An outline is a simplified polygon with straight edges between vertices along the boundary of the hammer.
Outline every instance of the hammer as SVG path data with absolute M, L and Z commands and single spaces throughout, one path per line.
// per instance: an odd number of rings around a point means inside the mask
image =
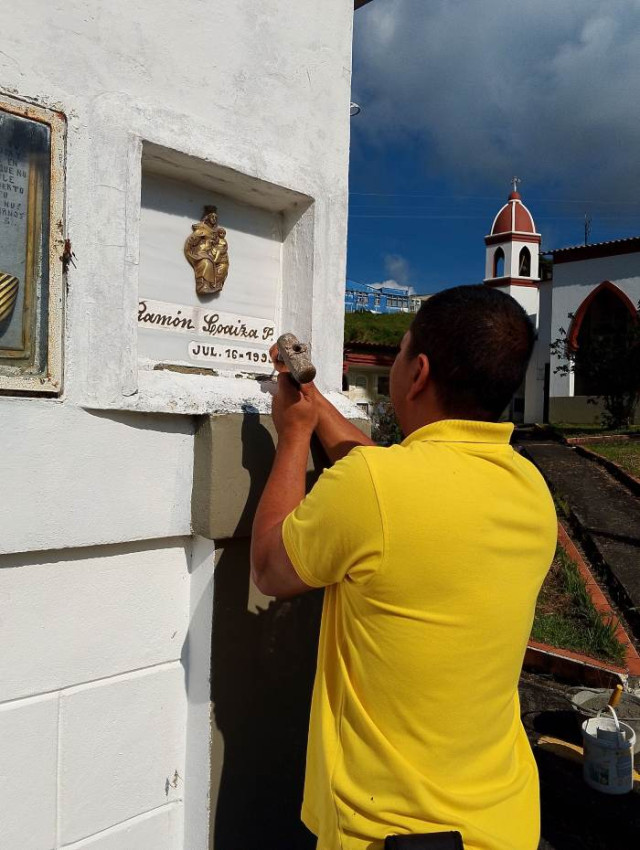
M 305 384 L 314 381 L 316 370 L 310 358 L 310 346 L 299 341 L 296 336 L 291 333 L 285 333 L 279 337 L 276 344 L 278 349 L 277 360 L 284 363 L 293 379 L 299 384 Z

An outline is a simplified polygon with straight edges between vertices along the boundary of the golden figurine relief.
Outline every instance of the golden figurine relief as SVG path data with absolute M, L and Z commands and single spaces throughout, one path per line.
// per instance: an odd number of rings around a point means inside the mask
M 192 226 L 192 232 L 187 238 L 184 245 L 184 253 L 187 260 L 193 268 L 196 281 L 196 291 L 198 295 L 208 295 L 218 293 L 223 287 L 228 274 L 229 266 L 228 244 L 226 240 L 226 230 L 218 224 L 217 208 L 213 206 L 205 206 L 201 220 Z
M 18 278 L 10 274 L 0 271 L 0 323 L 10 316 L 14 308 L 18 296 L 19 282 Z

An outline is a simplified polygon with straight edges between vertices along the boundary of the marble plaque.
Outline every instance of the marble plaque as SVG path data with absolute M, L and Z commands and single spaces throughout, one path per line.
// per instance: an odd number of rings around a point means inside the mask
M 138 355 L 141 360 L 231 372 L 270 373 L 271 367 L 267 352 L 276 339 L 281 280 L 282 230 L 281 214 L 236 201 L 231 197 L 216 194 L 194 185 L 152 174 L 143 174 L 141 215 L 138 320 Z M 221 291 L 205 295 L 198 294 L 194 282 L 194 270 L 185 258 L 184 245 L 193 225 L 201 220 L 204 208 L 216 207 L 220 227 L 224 228 L 229 260 L 228 276 Z

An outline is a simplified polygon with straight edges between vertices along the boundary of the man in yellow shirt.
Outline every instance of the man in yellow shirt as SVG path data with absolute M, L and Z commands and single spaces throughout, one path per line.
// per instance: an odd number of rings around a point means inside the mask
M 285 598 L 318 587 L 326 588 L 310 725 L 302 819 L 318 837 L 318 850 L 382 850 L 386 836 L 461 831 L 466 850 L 536 850 L 539 838 L 539 796 L 536 766 L 520 719 L 517 685 L 538 593 L 555 551 L 556 521 L 552 499 L 538 471 L 509 446 L 513 425 L 497 421 L 524 377 L 535 335 L 527 316 L 513 298 L 483 285 L 446 290 L 425 301 L 403 341 L 390 375 L 391 399 L 405 439 L 399 446 L 379 448 L 339 414 L 314 386 L 297 389 L 286 375 L 280 375 L 272 411 L 279 438 L 274 465 L 255 517 L 252 542 L 252 575 L 264 593 Z M 310 438 L 315 429 L 333 463 L 305 498 L 305 471 Z

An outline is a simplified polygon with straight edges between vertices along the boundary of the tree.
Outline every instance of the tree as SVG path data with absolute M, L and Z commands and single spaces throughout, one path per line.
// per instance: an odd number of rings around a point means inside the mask
M 595 331 L 591 334 L 588 345 L 570 345 L 566 329 L 560 328 L 560 337 L 551 344 L 551 351 L 560 361 L 554 372 L 567 375 L 578 371 L 589 386 L 595 389 L 587 403 L 596 404 L 601 401 L 603 408 L 602 423 L 606 428 L 619 429 L 629 428 L 633 423 L 635 412 L 640 400 L 640 303 L 636 315 L 623 329 L 616 333 Z M 574 314 L 569 313 L 569 319 L 574 320 Z
M 403 437 L 392 406 L 390 402 L 379 402 L 374 405 L 370 415 L 371 421 L 371 434 L 372 438 L 376 443 L 386 446 L 402 442 Z

